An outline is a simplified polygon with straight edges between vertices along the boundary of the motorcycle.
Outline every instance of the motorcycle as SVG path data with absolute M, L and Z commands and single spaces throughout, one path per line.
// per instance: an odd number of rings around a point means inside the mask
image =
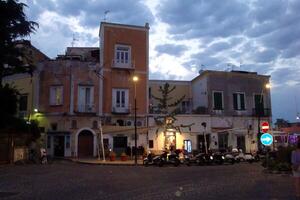
M 218 152 L 212 154 L 213 158 L 213 163 L 220 165 L 222 165 L 225 161 L 225 157 L 222 153 Z

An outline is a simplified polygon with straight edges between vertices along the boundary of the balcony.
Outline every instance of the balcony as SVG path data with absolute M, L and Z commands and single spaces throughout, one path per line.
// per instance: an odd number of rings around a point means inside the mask
M 267 108 L 253 108 L 252 111 L 252 116 L 259 117 L 270 117 L 271 115 L 271 109 Z
M 130 113 L 130 109 L 128 108 L 118 107 L 114 106 L 113 108 L 112 106 L 112 114 L 124 114 L 125 115 Z
M 93 104 L 86 104 L 82 105 L 78 105 L 77 107 L 78 109 L 78 112 L 83 113 L 94 113 L 96 112 L 95 105 Z
M 135 66 L 134 61 L 128 60 L 127 62 L 129 63 L 118 62 L 118 60 L 114 59 L 112 61 L 112 68 L 123 69 L 130 69 L 134 70 L 135 68 Z

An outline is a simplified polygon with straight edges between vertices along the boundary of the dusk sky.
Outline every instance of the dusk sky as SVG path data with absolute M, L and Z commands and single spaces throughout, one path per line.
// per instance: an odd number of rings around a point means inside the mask
M 63 54 L 67 46 L 71 46 L 73 34 L 77 40 L 74 46 L 99 46 L 99 26 L 104 17 L 105 11 L 109 11 L 106 16 L 106 22 L 130 24 L 144 26 L 147 21 L 150 25 L 150 79 L 166 79 L 189 80 L 197 76 L 200 69 L 219 70 L 240 70 L 255 71 L 260 74 L 271 75 L 271 84 L 273 119 L 283 118 L 295 123 L 297 114 L 300 110 L 300 7 L 300 0 L 247 0 L 206 0 L 149 0 L 145 1 L 129 0 L 91 0 L 87 1 L 79 0 L 23 0 L 29 6 L 26 10 L 29 19 L 39 23 L 39 28 L 35 34 L 30 36 L 33 44 L 51 58 L 55 58 L 57 54 Z

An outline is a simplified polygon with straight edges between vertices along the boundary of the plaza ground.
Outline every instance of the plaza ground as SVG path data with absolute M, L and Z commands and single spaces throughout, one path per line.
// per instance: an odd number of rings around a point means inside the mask
M 293 200 L 293 184 L 291 175 L 282 175 L 266 174 L 262 172 L 263 168 L 257 163 L 252 164 L 242 163 L 233 165 L 211 166 L 193 166 L 189 167 L 185 166 L 175 167 L 169 166 L 161 167 L 125 166 L 112 166 L 80 164 L 66 161 L 59 161 L 49 165 L 22 165 L 18 166 L 10 165 L 4 165 L 0 166 L 0 199 L 150 199 L 190 199 L 275 199 L 286 199 Z

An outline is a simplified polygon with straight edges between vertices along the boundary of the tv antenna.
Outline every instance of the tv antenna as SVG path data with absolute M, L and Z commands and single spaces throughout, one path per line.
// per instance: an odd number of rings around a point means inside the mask
M 71 45 L 73 48 L 74 46 L 76 41 L 80 41 L 76 38 L 75 39 L 75 34 L 73 34 Z
M 107 10 L 104 12 L 104 19 L 102 20 L 106 21 L 107 19 L 107 14 L 111 11 Z

